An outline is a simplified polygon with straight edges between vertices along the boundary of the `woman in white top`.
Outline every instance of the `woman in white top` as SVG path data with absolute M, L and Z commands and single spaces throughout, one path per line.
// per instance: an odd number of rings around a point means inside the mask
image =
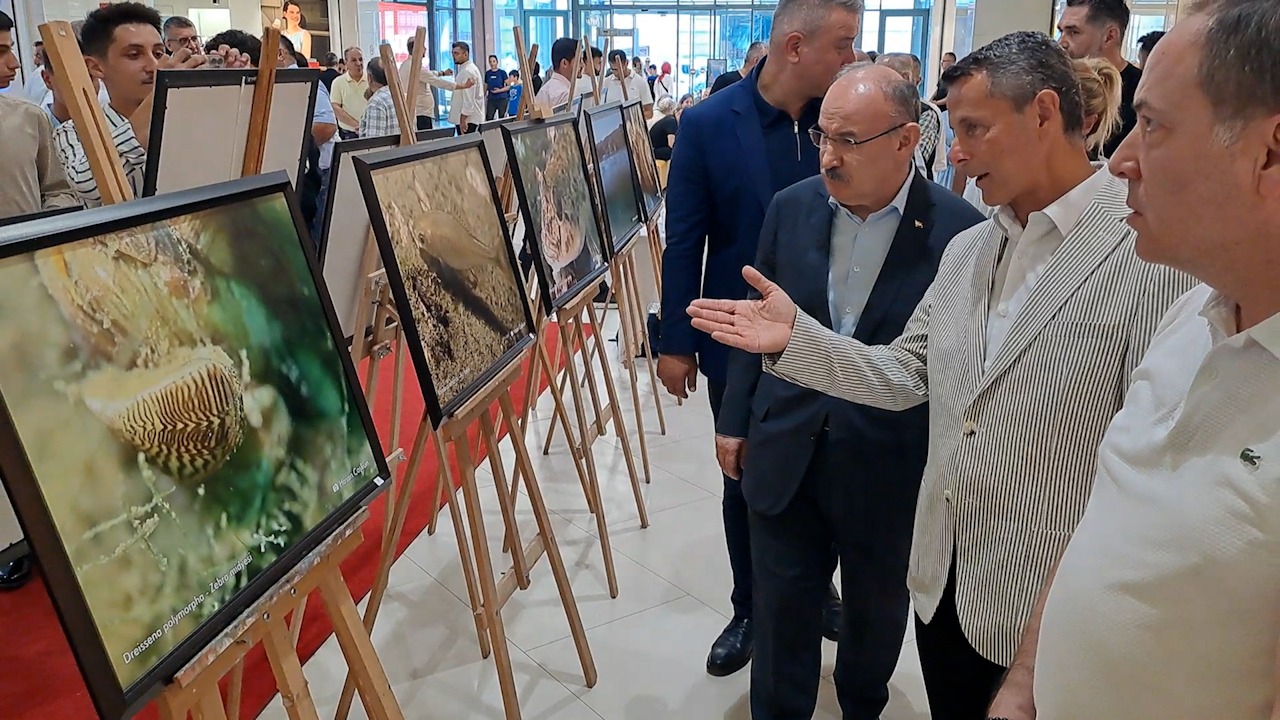
M 655 101 L 665 97 L 670 97 L 673 95 L 674 85 L 673 78 L 671 74 L 672 67 L 669 62 L 664 62 L 661 67 L 661 72 L 654 82 L 652 90 Z
M 1072 61 L 1081 86 L 1084 109 L 1084 121 L 1086 149 L 1097 167 L 1102 167 L 1105 160 L 1101 155 L 1103 147 L 1119 125 L 1122 83 L 1120 73 L 1108 62 L 1099 58 L 1086 58 Z M 969 178 L 964 189 L 963 197 L 988 217 L 993 216 L 995 211 L 982 201 L 982 193 L 976 186 L 973 178 Z
M 305 29 L 301 27 L 302 15 L 301 5 L 294 0 L 285 0 L 282 6 L 283 20 L 284 26 L 281 30 L 281 34 L 290 39 L 296 49 L 308 58 L 312 58 L 311 49 L 311 34 Z

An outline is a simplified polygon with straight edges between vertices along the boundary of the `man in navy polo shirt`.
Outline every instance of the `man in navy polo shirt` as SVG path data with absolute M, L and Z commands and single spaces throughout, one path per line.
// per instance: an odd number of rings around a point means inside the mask
M 775 193 L 819 172 L 819 151 L 808 138 L 808 130 L 816 124 L 821 101 L 841 67 L 855 60 L 853 43 L 861 27 L 862 0 L 780 0 L 774 15 L 768 55 L 747 77 L 683 113 L 669 174 L 667 196 L 667 246 L 663 259 L 662 342 L 658 373 L 667 391 L 683 399 L 696 388 L 699 369 L 706 378 L 713 412 L 718 418 L 727 376 L 728 350 L 693 328 L 685 309 L 696 298 L 744 299 L 748 289 L 740 270 L 754 261 L 765 212 Z M 752 659 L 751 556 L 747 506 L 738 481 L 725 476 L 723 516 L 734 585 L 731 595 L 735 616 L 712 646 L 706 669 L 714 676 L 736 673 Z M 740 465 L 745 439 L 716 436 L 716 450 L 721 466 Z

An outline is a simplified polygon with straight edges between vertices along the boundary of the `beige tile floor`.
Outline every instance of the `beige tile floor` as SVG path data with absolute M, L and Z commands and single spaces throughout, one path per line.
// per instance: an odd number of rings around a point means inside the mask
M 705 654 L 731 613 L 728 599 L 730 580 L 720 513 L 720 480 L 713 453 L 713 427 L 704 389 L 681 407 L 664 398 L 668 434 L 660 436 L 647 373 L 636 383 L 645 398 L 644 418 L 652 468 L 652 483 L 644 487 L 651 526 L 641 530 L 622 451 L 613 431 L 594 446 L 621 594 L 610 600 L 593 517 L 588 513 L 561 434 L 547 457 L 540 454 L 551 416 L 550 399 L 542 397 L 528 442 L 600 676 L 596 687 L 587 689 L 547 562 L 534 567 L 530 589 L 517 592 L 503 612 L 523 717 L 529 720 L 748 720 L 748 670 L 727 678 L 712 678 L 704 672 Z M 452 527 L 446 514 L 435 536 L 421 535 L 393 568 L 391 583 L 373 638 L 405 715 L 409 720 L 504 718 L 494 662 L 480 658 Z M 883 720 L 925 720 L 929 717 L 913 637 L 908 631 Z M 304 668 L 322 717 L 333 717 L 346 666 L 332 637 Z M 502 563 L 499 513 L 487 465 L 478 472 L 489 538 L 496 563 Z M 832 682 L 834 644 L 824 643 L 824 674 L 816 718 L 831 720 L 841 717 Z M 635 456 L 639 455 L 627 373 L 615 364 L 614 372 Z M 277 697 L 261 716 L 273 720 L 287 717 Z M 519 518 L 523 532 L 533 530 L 532 516 L 523 497 Z M 357 702 L 352 718 L 365 718 Z M 504 460 L 514 455 L 504 441 Z

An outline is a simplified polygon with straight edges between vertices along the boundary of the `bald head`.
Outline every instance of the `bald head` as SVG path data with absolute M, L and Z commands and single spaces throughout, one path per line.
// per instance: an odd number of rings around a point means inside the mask
M 871 62 L 872 60 L 869 54 L 861 49 L 854 49 L 855 62 L 858 63 Z
M 858 62 L 846 66 L 841 70 L 827 95 L 828 100 L 834 97 L 841 103 L 856 106 L 869 104 L 875 106 L 883 105 L 890 116 L 904 122 L 919 122 L 920 104 L 915 85 L 896 70 L 878 62 Z

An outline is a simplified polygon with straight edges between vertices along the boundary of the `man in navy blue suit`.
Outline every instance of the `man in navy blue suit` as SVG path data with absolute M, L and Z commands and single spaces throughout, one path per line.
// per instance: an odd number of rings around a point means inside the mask
M 733 350 L 717 434 L 745 441 L 746 451 L 721 466 L 727 475 L 740 478 L 749 513 L 755 586 L 755 649 L 750 690 L 753 720 L 807 720 L 814 714 L 820 677 L 822 608 L 830 574 L 830 547 L 837 546 L 844 597 L 834 680 L 845 720 L 875 720 L 888 702 L 888 684 L 899 658 L 910 608 L 906 581 L 916 502 L 928 451 L 928 406 L 895 413 L 834 399 L 763 373 L 760 356 Z M 754 266 L 785 289 L 805 311 L 836 332 L 873 344 L 887 344 L 898 337 L 934 278 L 943 252 L 952 238 L 985 219 L 973 206 L 918 174 L 912 161 L 921 136 L 918 89 L 888 67 L 859 62 L 844 69 L 826 96 L 811 142 L 821 149 L 821 174 L 777 193 L 766 217 Z
M 853 45 L 861 26 L 862 0 L 780 0 L 774 15 L 768 55 L 747 77 L 684 113 L 668 176 L 666 247 L 663 260 L 662 347 L 657 371 L 666 390 L 682 399 L 696 389 L 698 369 L 706 376 L 713 414 L 719 416 L 727 375 L 728 350 L 693 329 L 685 310 L 696 297 L 744 299 L 748 289 L 740 271 L 754 260 L 766 210 L 775 193 L 819 172 L 818 152 L 806 133 L 817 121 L 821 100 L 842 66 L 855 60 Z M 738 481 L 724 477 L 723 517 L 734 585 L 731 596 L 735 616 L 713 644 L 706 670 L 715 677 L 733 674 L 752 658 L 752 599 L 751 548 L 746 505 Z M 717 440 L 717 457 L 736 451 Z

